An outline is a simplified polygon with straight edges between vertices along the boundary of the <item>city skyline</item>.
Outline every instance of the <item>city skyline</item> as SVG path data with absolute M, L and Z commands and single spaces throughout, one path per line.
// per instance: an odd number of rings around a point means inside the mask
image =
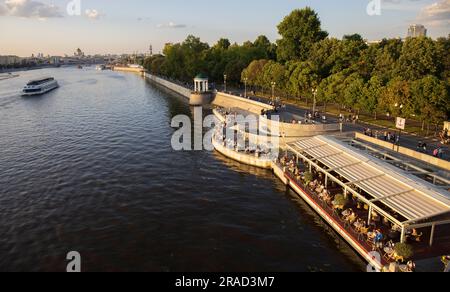
M 430 37 L 435 38 L 449 35 L 450 19 L 450 0 L 381 0 L 381 10 L 375 11 L 371 17 L 367 11 L 370 0 L 350 0 L 340 4 L 330 0 L 316 1 L 238 1 L 232 0 L 225 3 L 200 0 L 188 2 L 179 0 L 165 1 L 158 0 L 148 1 L 133 0 L 125 4 L 121 1 L 81 0 L 81 7 L 67 6 L 76 2 L 68 0 L 0 0 L 0 16 L 1 38 L 0 55 L 16 55 L 24 57 L 39 53 L 62 56 L 71 55 L 76 48 L 80 47 L 87 55 L 131 53 L 135 52 L 146 53 L 151 43 L 154 53 L 160 52 L 166 42 L 181 42 L 190 34 L 196 35 L 204 41 L 212 44 L 222 37 L 228 38 L 233 42 L 241 43 L 248 40 L 254 40 L 259 35 L 267 35 L 271 41 L 276 41 L 279 37 L 275 26 L 294 9 L 310 6 L 319 14 L 323 27 L 332 37 L 341 38 L 346 34 L 360 33 L 367 40 L 378 40 L 384 38 L 406 37 L 409 25 L 419 23 L 426 26 Z M 257 13 L 246 13 L 253 10 Z

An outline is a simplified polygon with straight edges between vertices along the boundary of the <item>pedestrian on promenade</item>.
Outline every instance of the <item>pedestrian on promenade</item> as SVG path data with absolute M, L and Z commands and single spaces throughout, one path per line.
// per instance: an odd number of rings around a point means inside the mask
M 440 145 L 438 149 L 438 158 L 443 159 L 443 149 L 441 145 Z

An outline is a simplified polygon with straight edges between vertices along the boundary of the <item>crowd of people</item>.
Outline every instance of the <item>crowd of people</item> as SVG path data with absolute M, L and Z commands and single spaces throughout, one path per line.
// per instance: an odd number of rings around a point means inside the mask
M 385 140 L 383 141 L 388 142 L 398 145 L 400 141 L 400 136 L 393 133 L 389 131 L 385 131 L 373 130 L 369 128 L 364 128 L 363 131 L 364 135 L 374 138 L 379 139 Z
M 213 139 L 220 142 L 225 147 L 239 153 L 243 153 L 247 155 L 253 155 L 258 158 L 265 159 L 271 159 L 272 149 L 271 143 L 258 143 L 258 145 L 254 144 L 247 138 L 243 132 L 235 130 L 232 130 L 233 133 L 230 137 L 229 132 L 230 125 L 235 125 L 236 119 L 239 113 L 228 110 L 221 108 L 215 109 L 223 116 L 225 117 L 225 121 L 220 123 L 216 125 L 215 131 Z
M 356 124 L 359 120 L 359 115 L 357 115 L 349 114 L 348 116 L 344 116 L 344 114 L 340 113 L 338 117 L 339 122 L 342 123 L 346 122 L 347 123 L 351 123 Z
M 385 142 L 389 142 L 399 146 L 400 143 L 400 136 L 388 131 L 384 131 L 373 130 L 369 128 L 363 128 L 363 134 L 372 138 L 384 140 Z M 444 159 L 444 148 L 442 144 L 440 144 L 433 150 L 432 155 L 437 158 Z M 426 142 L 420 141 L 417 145 L 417 151 L 423 153 L 427 154 L 429 146 Z M 448 136 L 448 130 L 446 134 Z M 443 139 L 445 138 L 441 138 L 441 140 Z

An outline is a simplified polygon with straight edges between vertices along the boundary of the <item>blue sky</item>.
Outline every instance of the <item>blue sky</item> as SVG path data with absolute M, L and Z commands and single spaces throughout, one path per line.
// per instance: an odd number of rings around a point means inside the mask
M 259 35 L 264 34 L 274 41 L 278 38 L 276 25 L 294 9 L 309 6 L 317 11 L 322 21 L 323 27 L 331 36 L 341 38 L 344 34 L 359 33 L 366 39 L 373 40 L 389 37 L 405 37 L 409 23 L 422 23 L 427 26 L 431 37 L 446 36 L 450 33 L 450 0 L 382 0 L 380 16 L 368 16 L 366 7 L 371 0 L 235 0 L 190 0 L 80 0 L 82 15 L 76 16 L 69 16 L 66 11 L 66 5 L 73 0 L 0 0 L 0 54 L 14 54 L 25 56 L 41 52 L 45 54 L 57 55 L 70 54 L 79 46 L 88 54 L 101 53 L 130 53 L 136 51 L 145 52 L 152 43 L 155 52 L 160 51 L 165 43 L 182 41 L 188 34 L 193 34 L 212 44 L 223 36 L 234 42 L 253 40 Z

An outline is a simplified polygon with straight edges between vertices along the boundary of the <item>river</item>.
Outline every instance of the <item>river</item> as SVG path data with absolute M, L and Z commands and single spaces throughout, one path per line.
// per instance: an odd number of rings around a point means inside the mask
M 170 126 L 171 118 L 179 114 L 193 115 L 186 100 L 151 84 L 136 74 L 71 68 L 54 68 L 17 73 L 21 76 L 0 82 L 0 271 L 66 271 L 66 253 L 77 250 L 82 256 L 82 271 L 282 271 L 364 271 L 365 263 L 327 227 L 311 209 L 269 172 L 241 165 L 225 158 L 214 152 L 203 151 L 181 152 L 172 150 L 170 142 L 175 129 Z M 28 80 L 52 75 L 60 82 L 61 88 L 39 97 L 20 97 L 20 90 Z

